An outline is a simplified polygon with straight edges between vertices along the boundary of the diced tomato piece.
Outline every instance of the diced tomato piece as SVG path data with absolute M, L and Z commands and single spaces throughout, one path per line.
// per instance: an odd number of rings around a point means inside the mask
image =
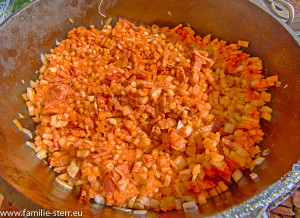
M 225 180 L 225 182 L 230 183 L 231 175 L 232 174 L 229 168 L 226 163 L 225 163 L 224 167 L 221 170 L 215 167 L 211 166 L 210 168 L 206 169 L 205 170 L 205 175 L 214 181 Z
M 105 196 L 106 196 L 115 190 L 116 187 L 112 179 L 111 178 L 111 177 L 108 173 L 104 178 L 102 190 L 102 195 Z
M 208 189 L 210 189 L 216 187 L 216 185 L 212 180 L 206 179 L 204 178 L 203 180 L 199 180 L 194 184 L 188 188 L 186 189 L 188 190 L 193 189 L 195 193 L 200 193 Z

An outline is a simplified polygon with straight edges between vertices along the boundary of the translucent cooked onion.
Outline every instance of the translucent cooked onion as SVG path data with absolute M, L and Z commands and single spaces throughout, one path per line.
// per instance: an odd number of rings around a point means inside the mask
M 150 202 L 150 207 L 153 208 L 158 208 L 160 204 L 160 201 L 159 201 L 155 199 L 151 199 Z
M 149 206 L 151 206 L 151 203 L 150 198 L 149 198 L 145 196 L 141 196 L 135 201 L 138 202 L 148 207 Z
M 175 204 L 176 210 L 182 210 L 182 204 L 180 200 L 181 199 L 175 199 Z
M 26 141 L 26 145 L 27 145 L 33 149 L 37 146 L 33 143 L 29 141 Z
M 62 187 L 68 190 L 72 190 L 74 188 L 66 182 L 62 180 L 57 177 L 55 179 L 55 182 L 61 186 Z
M 195 201 L 191 201 L 189 202 L 183 203 L 182 205 L 185 213 L 192 212 L 198 210 L 198 209 L 197 205 Z
M 256 173 L 252 172 L 249 176 L 254 180 L 258 178 L 258 175 Z
M 250 168 L 250 170 L 253 170 L 255 166 L 261 165 L 265 160 L 265 158 L 263 157 L 260 157 L 256 158 L 256 159 L 252 161 Z
M 234 171 L 232 175 L 232 179 L 233 178 L 235 182 L 237 182 L 243 177 L 243 173 L 238 169 Z
M 183 156 L 177 156 L 179 157 L 175 158 L 174 162 L 176 166 L 178 169 L 179 170 L 180 170 L 187 166 L 187 162 L 186 162 L 185 158 L 181 157 Z
M 105 205 L 105 198 L 100 194 L 98 194 L 94 196 L 94 199 L 96 203 L 101 205 Z
M 134 210 L 134 214 L 137 215 L 146 215 L 147 214 L 147 210 Z

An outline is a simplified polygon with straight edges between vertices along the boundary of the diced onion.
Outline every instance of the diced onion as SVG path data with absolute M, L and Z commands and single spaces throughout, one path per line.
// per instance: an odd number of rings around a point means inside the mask
M 213 197 L 218 195 L 219 194 L 216 188 L 213 188 L 208 191 L 210 196 Z
M 168 174 L 165 176 L 164 186 L 166 187 L 169 186 L 172 178 L 172 176 Z
M 65 181 L 69 179 L 71 177 L 67 174 L 69 173 L 63 173 L 59 175 L 58 174 L 57 178 L 62 180 Z
M 133 208 L 134 202 L 135 204 L 136 197 L 131 198 L 128 202 L 127 207 L 129 208 Z
M 187 162 L 186 162 L 185 158 L 181 157 L 183 156 L 177 156 L 179 157 L 175 158 L 174 162 L 178 170 L 182 170 L 183 168 L 187 166 Z
M 206 204 L 207 202 L 207 200 L 205 194 L 201 193 L 197 195 L 199 205 Z
M 75 178 L 75 177 L 79 171 L 81 169 L 75 164 L 77 163 L 73 160 L 67 169 L 68 174 L 73 178 Z
M 233 132 L 235 128 L 236 127 L 232 124 L 228 123 L 226 123 L 224 127 L 224 132 L 229 133 L 233 133 Z
M 271 114 L 273 110 L 273 109 L 267 106 L 263 106 L 261 109 L 261 111 L 267 113 Z
M 200 194 L 203 194 L 208 200 L 210 197 L 210 196 L 207 190 L 204 191 Z
M 62 180 L 57 177 L 55 178 L 55 182 L 61 186 L 62 187 L 68 190 L 72 190 L 74 188 L 71 186 L 66 182 Z
M 42 52 L 40 55 L 41 62 L 44 63 L 42 64 L 47 66 L 48 65 L 48 61 L 44 54 Z
M 198 209 L 197 205 L 195 201 L 192 201 L 184 203 L 182 205 L 185 213 L 190 212 L 192 212 L 198 210 Z
M 242 167 L 244 167 L 246 164 L 246 159 L 242 156 L 233 151 L 231 151 L 229 157 L 230 158 L 240 165 Z
M 226 185 L 225 184 L 223 181 L 218 181 L 217 183 L 219 187 L 220 187 L 223 192 L 226 192 L 224 191 L 228 190 L 228 186 Z
M 135 202 L 133 206 L 134 209 L 139 209 L 143 210 L 145 206 L 143 204 L 136 202 Z
M 134 210 L 134 214 L 137 215 L 146 215 L 147 214 L 147 210 Z
M 189 169 L 185 169 L 187 170 L 183 170 L 179 172 L 179 175 L 184 175 L 191 174 L 191 170 Z
M 109 18 L 105 21 L 105 25 L 109 25 L 111 23 L 112 19 L 113 18 Z
M 250 169 L 251 170 L 253 170 L 254 167 L 259 165 L 263 163 L 265 160 L 265 158 L 263 157 L 259 157 L 254 160 L 253 161 L 251 164 Z
M 105 201 L 104 197 L 100 194 L 98 194 L 94 196 L 94 199 L 96 203 L 101 205 L 105 205 Z
M 224 156 L 219 154 L 215 152 L 211 152 L 211 160 L 214 161 L 223 161 L 224 160 Z
M 33 149 L 37 148 L 35 147 L 37 146 L 33 143 L 29 141 L 26 141 L 26 143 L 24 143 Z
M 93 101 L 95 100 L 95 96 L 87 96 L 88 101 L 94 102 Z
M 238 45 L 242 47 L 248 47 L 249 46 L 249 42 L 248 41 L 238 40 Z
M 188 137 L 192 134 L 193 130 L 193 127 L 189 125 L 186 126 L 180 129 L 180 131 L 179 131 L 184 138 Z
M 32 140 L 33 137 L 32 132 L 26 128 L 25 129 L 24 127 L 22 132 L 29 136 Z
M 42 160 L 47 157 L 46 152 L 45 150 L 40 150 L 36 155 L 37 158 L 41 160 Z
M 211 161 L 211 164 L 216 167 L 216 168 L 221 169 L 225 166 L 225 162 L 223 161 Z
M 91 150 L 77 150 L 76 152 L 76 156 L 79 157 L 87 157 L 89 155 L 90 151 Z
M 175 199 L 175 204 L 176 210 L 182 210 L 182 205 L 180 199 Z
M 193 183 L 196 179 L 198 175 L 199 174 L 201 169 L 201 166 L 202 165 L 198 164 L 194 166 L 192 171 L 193 177 L 192 176 L 192 181 Z
M 138 203 L 140 203 L 146 206 L 150 206 L 151 205 L 150 200 L 151 199 L 145 196 L 141 196 L 135 201 Z
M 254 180 L 259 177 L 258 176 L 256 173 L 252 172 L 250 175 L 250 177 Z
M 266 155 L 270 154 L 270 149 L 267 149 L 262 152 L 262 156 L 268 156 Z
M 127 203 L 125 203 L 119 207 L 123 208 L 126 208 L 127 207 Z
M 181 129 L 184 125 L 183 125 L 182 121 L 179 121 L 177 125 L 177 130 Z
M 216 189 L 218 193 L 222 193 L 223 192 L 219 186 L 216 186 L 215 189 Z
M 55 172 L 59 173 L 64 170 L 67 169 L 68 166 L 64 166 L 60 167 L 55 167 L 54 170 Z
M 155 199 L 151 199 L 150 202 L 150 207 L 153 208 L 158 208 L 160 204 L 160 201 L 159 201 Z
M 235 182 L 237 182 L 241 179 L 243 175 L 241 171 L 238 169 L 234 171 L 232 175 L 232 179 L 233 178 Z
M 264 120 L 270 121 L 271 119 L 271 114 L 264 112 L 261 113 L 261 118 L 266 119 Z
M 18 113 L 19 118 L 21 118 L 21 119 L 25 117 L 25 116 L 20 113 Z

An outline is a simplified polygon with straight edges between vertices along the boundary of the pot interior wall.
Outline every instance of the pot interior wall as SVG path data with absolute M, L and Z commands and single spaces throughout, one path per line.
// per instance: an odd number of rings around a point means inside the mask
M 204 215 L 213 214 L 243 202 L 259 193 L 278 180 L 291 169 L 292 165 L 299 159 L 300 149 L 300 118 L 300 82 L 299 65 L 300 49 L 298 43 L 282 25 L 249 1 L 245 0 L 215 0 L 211 1 L 201 0 L 180 1 L 176 0 L 103 0 L 101 11 L 109 17 L 113 17 L 114 23 L 119 17 L 134 21 L 138 24 L 155 24 L 173 27 L 180 23 L 185 25 L 189 24 L 202 36 L 211 33 L 213 38 L 218 37 L 233 43 L 240 39 L 250 41 L 250 47 L 244 50 L 252 55 L 262 57 L 265 67 L 265 75 L 278 75 L 283 87 L 270 89 L 274 99 L 270 104 L 274 111 L 272 121 L 262 123 L 266 136 L 262 144 L 263 148 L 270 148 L 271 153 L 267 158 L 265 165 L 256 169 L 260 179 L 254 182 L 246 176 L 237 185 L 233 185 L 230 190 L 210 200 L 208 204 L 200 207 L 200 213 Z M 40 52 L 49 52 L 49 48 L 55 46 L 55 39 L 61 40 L 66 37 L 66 33 L 74 27 L 83 26 L 88 27 L 91 23 L 100 29 L 102 20 L 108 19 L 99 15 L 98 8 L 100 1 L 86 0 L 74 0 L 70 1 L 58 0 L 53 1 L 39 0 L 32 3 L 13 16 L 0 27 L 0 124 L 0 160 L 1 191 L 7 188 L 6 195 L 22 209 L 39 208 L 44 208 L 48 210 L 83 210 L 85 217 L 96 213 L 104 217 L 126 217 L 130 215 L 105 207 L 92 207 L 77 203 L 77 193 L 73 192 L 69 193 L 53 184 L 55 173 L 34 157 L 34 152 L 24 144 L 30 138 L 19 132 L 11 121 L 16 118 L 18 112 L 27 115 L 26 106 L 20 95 L 26 90 L 30 80 L 38 78 L 34 72 L 42 65 L 39 59 Z M 184 212 L 172 212 L 164 214 L 150 213 L 154 217 L 182 216 Z M 28 119 L 21 119 L 22 125 L 34 131 L 34 123 Z M 68 18 L 74 19 L 74 24 L 69 23 Z M 20 81 L 24 78 L 25 84 Z

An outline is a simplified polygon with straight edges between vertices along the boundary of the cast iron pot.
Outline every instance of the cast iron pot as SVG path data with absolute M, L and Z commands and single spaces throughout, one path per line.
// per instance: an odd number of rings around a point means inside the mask
M 66 211 L 82 210 L 85 217 L 97 215 L 101 217 L 128 217 L 132 215 L 117 211 L 109 207 L 100 206 L 96 207 L 91 204 L 79 204 L 76 191 L 69 192 L 54 184 L 55 173 L 45 164 L 35 158 L 35 154 L 25 143 L 29 138 L 23 133 L 18 131 L 12 120 L 16 118 L 18 112 L 28 115 L 24 101 L 21 96 L 29 85 L 29 81 L 37 79 L 35 72 L 41 65 L 39 53 L 49 52 L 49 48 L 55 46 L 55 40 L 61 40 L 66 37 L 66 33 L 74 27 L 83 26 L 87 27 L 92 24 L 101 29 L 101 21 L 112 16 L 114 22 L 120 17 L 126 18 L 138 24 L 155 24 L 173 27 L 180 23 L 185 24 L 189 23 L 200 36 L 211 33 L 213 38 L 218 37 L 234 44 L 239 39 L 250 41 L 250 47 L 244 50 L 254 56 L 261 56 L 264 63 L 266 75 L 278 75 L 282 84 L 282 88 L 271 88 L 272 101 L 269 105 L 275 110 L 271 122 L 261 122 L 266 135 L 261 145 L 262 149 L 269 148 L 271 152 L 263 166 L 256 169 L 259 178 L 255 182 L 246 175 L 239 183 L 232 186 L 229 191 L 209 200 L 208 204 L 199 207 L 198 215 L 241 216 L 256 214 L 264 208 L 276 198 L 285 193 L 300 179 L 299 173 L 300 139 L 300 51 L 299 42 L 290 29 L 257 6 L 252 1 L 242 0 L 190 0 L 186 1 L 172 0 L 104 0 L 101 6 L 101 12 L 108 17 L 101 16 L 98 12 L 99 0 L 38 0 L 32 2 L 13 15 L 0 26 L 0 169 L 0 189 L 8 199 L 17 205 L 20 209 L 35 210 L 42 208 L 51 211 L 61 210 Z M 149 212 L 150 217 L 177 217 L 184 216 L 183 211 L 163 213 Z M 29 118 L 20 120 L 24 126 L 33 131 L 34 124 Z M 69 18 L 74 20 L 73 24 L 69 23 Z M 283 179 L 280 178 L 289 172 Z

